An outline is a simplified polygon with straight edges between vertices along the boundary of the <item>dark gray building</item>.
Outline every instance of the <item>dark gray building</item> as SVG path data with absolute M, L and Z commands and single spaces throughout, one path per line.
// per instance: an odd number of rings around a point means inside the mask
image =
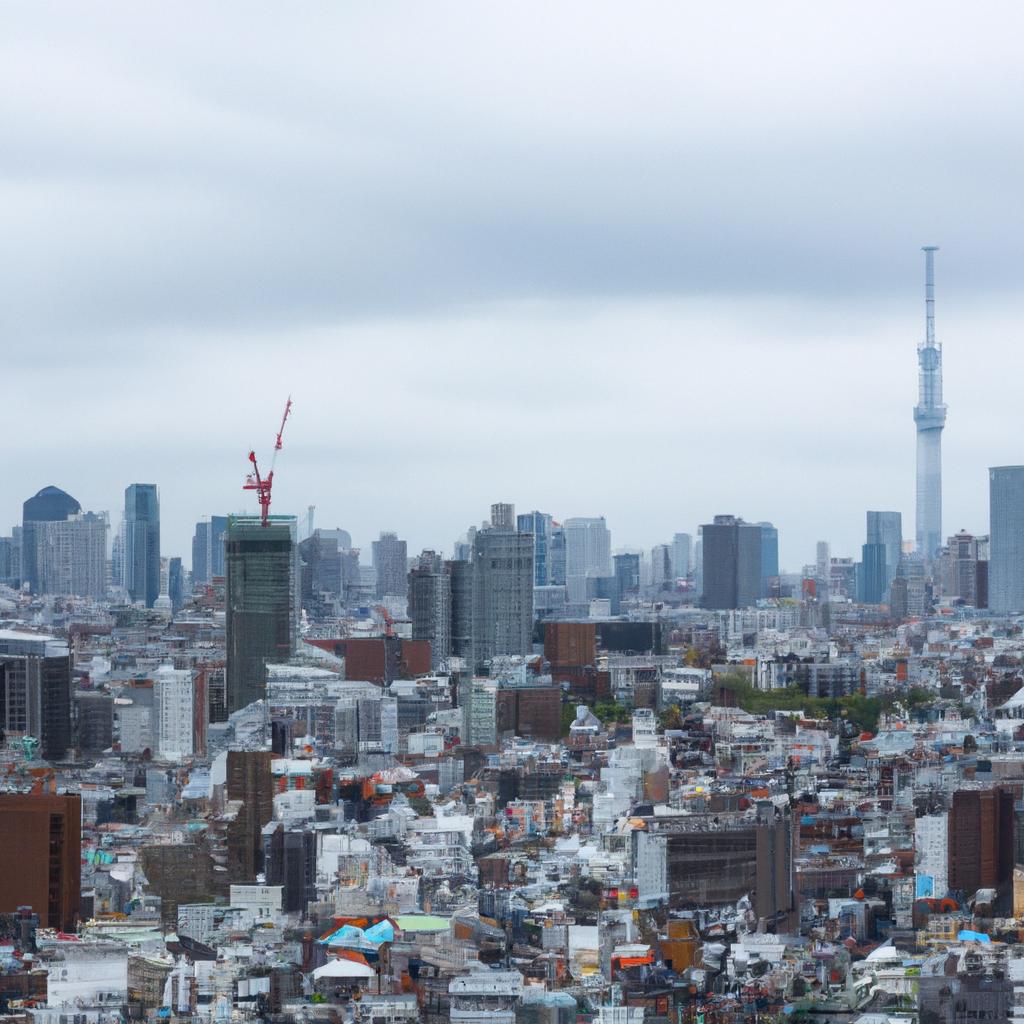
M 159 500 L 156 484 L 131 484 L 125 492 L 124 529 L 124 585 L 132 602 L 152 608 L 160 594 L 160 533 Z
M 285 663 L 291 656 L 296 646 L 299 605 L 295 517 L 273 515 L 265 527 L 259 517 L 231 516 L 228 521 L 226 548 L 227 589 L 226 594 L 226 670 L 227 708 L 230 713 L 266 696 L 266 663 Z
M 886 547 L 883 543 L 868 543 L 862 546 L 859 601 L 866 604 L 881 604 L 887 602 L 891 583 L 887 578 Z
M 902 517 L 900 512 L 888 511 L 866 511 L 866 544 L 883 544 L 885 548 L 885 575 L 883 590 L 887 592 L 897 573 L 902 555 Z
M 990 468 L 990 531 L 988 608 L 994 613 L 1024 612 L 1024 466 L 1003 466 Z
M 71 656 L 67 643 L 58 638 L 11 630 L 0 630 L 0 733 L 30 737 L 39 741 L 39 756 L 48 760 L 62 760 L 72 744 L 72 721 Z
M 381 532 L 379 540 L 372 542 L 372 561 L 376 576 L 376 598 L 383 598 L 387 596 L 403 597 L 407 596 L 407 546 L 405 541 L 399 539 L 394 532 Z
M 443 666 L 452 655 L 452 603 L 450 563 L 446 563 L 435 552 L 425 551 L 420 555 L 419 564 L 409 572 L 408 612 L 412 625 L 412 640 L 429 640 L 431 646 L 431 667 L 436 670 Z
M 491 525 L 489 529 L 478 530 L 474 539 L 472 564 L 473 624 L 473 664 L 479 670 L 496 655 L 521 655 L 530 653 L 532 645 L 533 607 L 533 535 Z
M 62 490 L 52 485 L 44 488 L 23 503 L 23 516 L 21 536 L 21 563 L 20 576 L 22 583 L 27 583 L 33 593 L 38 592 L 37 550 L 38 546 L 36 523 L 60 522 L 82 511 L 77 500 Z
M 730 515 L 714 516 L 714 522 L 701 526 L 702 548 L 703 595 L 702 603 L 705 608 L 718 609 L 735 609 L 755 605 L 762 593 L 762 530 L 759 525 L 744 522 L 741 518 Z

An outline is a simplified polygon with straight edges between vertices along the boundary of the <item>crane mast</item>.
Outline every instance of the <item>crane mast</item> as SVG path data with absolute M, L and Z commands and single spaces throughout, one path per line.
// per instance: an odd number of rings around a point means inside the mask
M 261 477 L 254 449 L 249 451 L 248 459 L 252 465 L 252 470 L 247 476 L 242 490 L 255 490 L 261 511 L 261 523 L 264 527 L 268 525 L 272 491 L 272 487 L 277 454 L 283 446 L 282 437 L 285 425 L 292 409 L 292 401 L 289 395 L 284 410 L 274 446 L 270 470 L 265 477 Z

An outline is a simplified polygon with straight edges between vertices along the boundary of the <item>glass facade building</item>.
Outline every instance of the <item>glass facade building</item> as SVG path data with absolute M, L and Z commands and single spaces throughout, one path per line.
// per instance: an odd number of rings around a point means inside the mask
M 299 608 L 297 550 L 297 520 L 289 516 L 271 516 L 268 525 L 263 526 L 259 517 L 230 516 L 226 537 L 226 634 L 227 650 L 226 679 L 228 712 L 233 712 L 266 696 L 266 663 L 282 663 L 290 658 L 296 646 Z

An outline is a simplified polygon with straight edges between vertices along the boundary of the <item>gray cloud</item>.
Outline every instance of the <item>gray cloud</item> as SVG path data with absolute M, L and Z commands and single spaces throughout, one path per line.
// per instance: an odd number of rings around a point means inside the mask
M 899 506 L 912 524 L 914 345 L 920 334 L 920 243 L 939 243 L 939 329 L 947 344 L 947 526 L 984 527 L 986 464 L 1013 460 L 1021 424 L 1006 365 L 1018 367 L 1015 314 L 1022 266 L 1020 9 L 1015 4 L 875 4 L 702 6 L 669 4 L 311 4 L 286 12 L 273 4 L 68 5 L 20 2 L 0 10 L 0 201 L 3 373 L 19 430 L 0 502 L 0 522 L 15 522 L 21 499 L 48 482 L 61 483 L 88 504 L 110 508 L 132 478 L 160 481 L 170 548 L 184 551 L 191 518 L 237 506 L 246 446 L 270 435 L 285 390 L 299 402 L 279 483 L 281 508 L 315 503 L 367 543 L 379 525 L 403 530 L 414 544 L 444 545 L 499 496 L 564 514 L 606 510 L 618 542 L 651 543 L 724 509 L 779 522 L 788 565 L 810 559 L 818 535 L 851 552 L 861 538 L 864 506 Z

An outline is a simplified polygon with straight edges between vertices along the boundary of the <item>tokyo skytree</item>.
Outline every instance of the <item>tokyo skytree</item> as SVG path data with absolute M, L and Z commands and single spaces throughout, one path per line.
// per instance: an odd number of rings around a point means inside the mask
M 916 498 L 916 550 L 927 560 L 934 559 L 942 544 L 941 438 L 947 412 L 942 393 L 942 350 L 935 340 L 934 309 L 934 255 L 938 247 L 927 246 L 923 248 L 926 259 L 925 291 L 926 297 L 926 333 L 924 342 L 918 345 L 919 377 L 919 398 L 913 412 L 917 431 Z

